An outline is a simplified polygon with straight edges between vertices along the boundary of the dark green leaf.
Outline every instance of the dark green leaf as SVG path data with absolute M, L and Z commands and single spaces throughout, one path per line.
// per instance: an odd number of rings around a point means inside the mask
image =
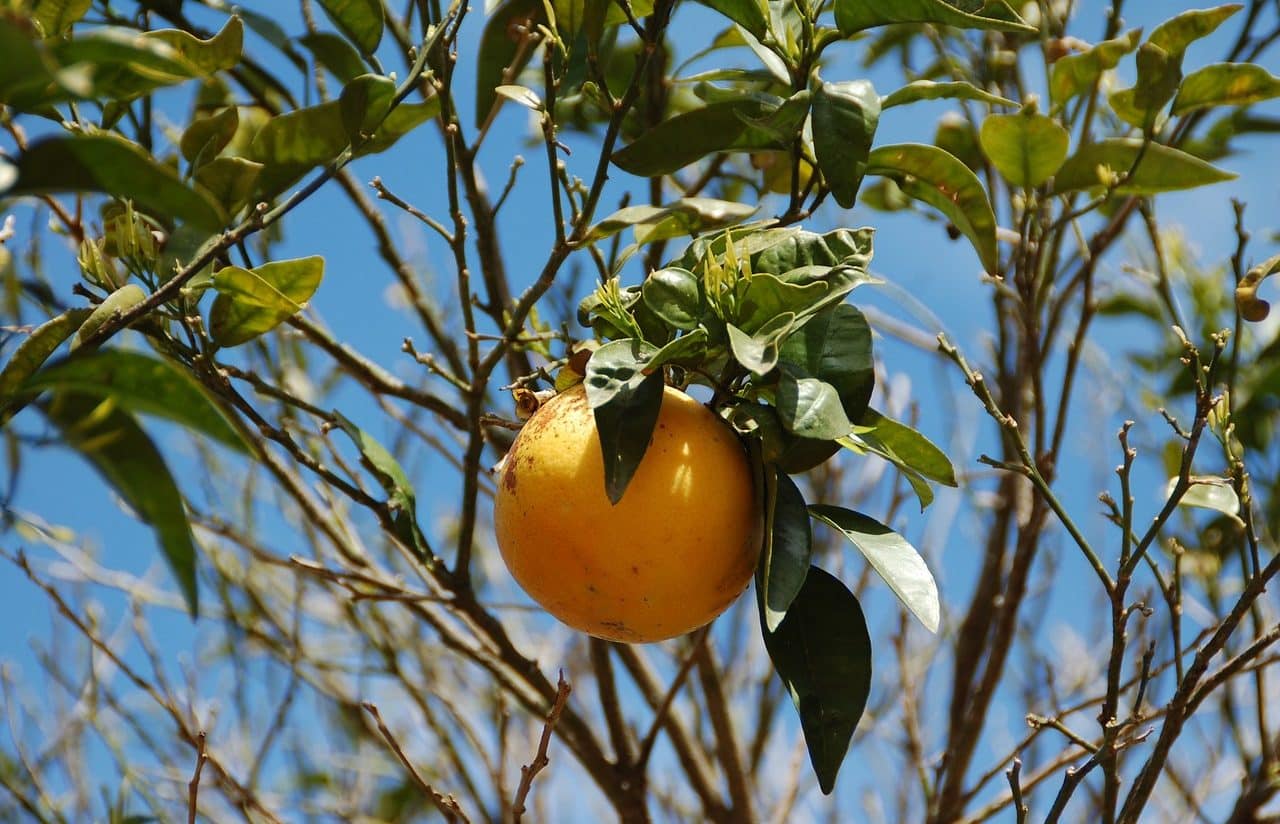
M 1064 164 L 1055 177 L 1055 191 L 1061 192 L 1102 187 L 1098 174 L 1099 167 L 1107 167 L 1119 174 L 1129 173 L 1141 153 L 1141 162 L 1133 173 L 1116 191 L 1123 195 L 1148 195 L 1193 188 L 1235 179 L 1236 175 L 1217 168 L 1189 154 L 1167 146 L 1151 143 L 1142 153 L 1142 141 L 1134 139 L 1112 138 L 1084 146 Z
M 908 196 L 922 201 L 941 211 L 963 235 L 972 242 L 984 267 L 990 272 L 996 271 L 999 266 L 996 239 L 994 213 L 980 180 L 964 163 L 943 150 L 926 144 L 899 144 L 874 149 L 869 157 L 868 173 L 891 177 Z
M 843 409 L 839 395 L 833 386 L 816 378 L 796 377 L 789 369 L 782 369 L 776 395 L 776 405 L 782 422 L 786 430 L 801 437 L 823 440 L 833 440 L 847 436 L 852 431 L 853 427 Z
M 730 346 L 736 360 L 744 367 L 758 376 L 764 376 L 774 369 L 778 362 L 780 342 L 790 331 L 795 318 L 794 314 L 788 312 L 775 316 L 752 334 L 747 333 L 732 324 L 726 324 Z
M 346 83 L 361 75 L 365 74 L 368 70 L 358 51 L 345 39 L 329 32 L 316 32 L 298 38 L 298 42 L 311 53 L 316 62 L 330 72 L 342 83 Z
M 765 625 L 763 602 L 760 598 L 762 631 L 769 656 L 797 708 L 812 764 L 824 794 L 830 794 L 854 732 L 866 706 L 871 687 L 872 665 L 871 640 L 859 601 L 840 581 L 816 566 L 809 569 L 801 589 L 775 632 L 769 632 Z
M 116 349 L 108 349 L 61 360 L 43 369 L 25 384 L 24 391 L 37 392 L 48 390 L 110 400 L 122 410 L 165 418 L 216 440 L 242 453 L 251 454 L 252 448 L 232 425 L 227 411 L 188 371 L 176 368 L 170 362 L 153 358 L 138 352 Z
M 984 152 L 1004 178 L 1017 187 L 1033 188 L 1048 180 L 1061 166 L 1068 154 L 1070 137 L 1066 129 L 1053 119 L 1028 110 L 1018 114 L 989 116 L 984 120 L 980 133 L 980 140 Z
M 213 275 L 213 286 L 219 293 L 210 311 L 210 335 L 220 346 L 235 346 L 252 339 L 278 325 L 301 310 L 317 289 L 323 276 L 324 257 L 311 257 L 267 263 L 250 270 L 232 266 L 224 267 Z
M 922 100 L 950 99 L 979 101 L 995 106 L 1017 106 L 1016 102 L 987 91 L 965 81 L 937 82 L 926 80 L 919 80 L 910 83 L 886 96 L 881 99 L 881 108 L 885 109 Z
M 12 415 L 11 404 L 20 388 L 67 339 L 71 337 L 91 314 L 90 309 L 71 309 L 47 321 L 38 327 L 17 347 L 8 361 L 0 372 L 0 425 Z
M 700 279 L 690 271 L 676 267 L 669 267 L 652 272 L 645 280 L 641 288 L 641 298 L 651 311 L 665 322 L 678 329 L 692 329 L 697 326 L 705 310 L 705 305 Z
M 831 83 L 816 80 L 812 100 L 812 126 L 815 154 L 818 166 L 837 203 L 845 208 L 852 208 L 865 171 L 880 114 L 880 100 L 870 82 L 865 80 Z
M 765 540 L 757 572 L 757 586 L 762 595 L 764 624 L 767 632 L 775 632 L 802 588 L 809 571 L 812 551 L 812 538 L 807 509 L 802 493 L 786 473 L 767 465 L 764 469 L 766 494 L 766 521 Z
M 1241 106 L 1280 97 L 1280 78 L 1272 75 L 1260 65 L 1244 63 L 1221 63 L 1207 66 L 1192 73 L 1183 80 L 1174 100 L 1171 112 L 1175 117 L 1198 109 L 1216 106 Z
M 624 171 L 643 177 L 655 177 L 672 173 L 709 155 L 724 151 L 776 148 L 788 148 L 789 141 L 780 140 L 772 131 L 767 118 L 781 109 L 781 104 L 746 96 L 739 99 L 714 103 L 676 116 L 659 124 L 613 154 L 612 161 Z
M 992 30 L 1033 34 L 1036 30 L 1022 21 L 1003 0 L 987 0 L 971 13 L 943 0 L 835 0 L 835 17 L 841 33 L 848 35 L 873 27 L 901 23 L 933 23 L 968 29 Z
M 0 103 L 13 107 L 21 111 L 36 109 L 54 102 L 92 95 L 91 74 L 83 71 L 60 71 L 56 61 L 21 28 L 0 15 L 0 53 L 5 56 L 0 62 Z
M 755 0 L 698 0 L 704 5 L 717 11 L 759 39 L 764 37 L 767 30 L 767 9 L 764 4 Z
M 417 522 L 415 489 L 398 461 L 383 445 L 340 413 L 334 410 L 333 415 L 338 424 L 351 439 L 360 452 L 363 466 L 376 478 L 389 497 L 388 501 L 394 533 L 404 546 L 415 552 L 419 560 L 426 562 L 431 557 L 428 544 Z
M 814 517 L 842 533 L 848 540 L 856 546 L 904 604 L 930 631 L 936 633 L 940 618 L 940 605 L 936 584 L 923 559 L 911 544 L 895 532 L 877 521 L 860 513 L 830 505 L 813 505 L 808 508 Z
M 688 365 L 697 365 L 705 354 L 708 335 L 704 328 L 696 328 L 685 334 L 675 338 L 652 354 L 647 361 L 645 370 L 650 371 L 667 364 Z
M 790 335 L 781 347 L 780 358 L 805 374 L 823 381 L 834 387 L 849 420 L 857 420 L 865 411 L 874 387 L 874 368 L 871 331 L 865 317 L 857 308 L 847 304 L 838 304 L 819 313 L 801 328 Z
M 76 192 L 97 192 L 132 201 L 140 210 L 157 217 L 170 217 L 213 230 L 221 228 L 227 221 L 221 207 L 208 193 L 187 187 L 173 169 L 154 160 L 144 148 L 122 138 L 106 134 L 93 135 L 53 136 L 35 143 L 17 159 L 18 177 L 11 188 L 0 196 L 10 196 Z
M 603 458 L 606 494 L 614 505 L 619 502 L 647 450 L 661 408 L 664 389 L 662 370 L 646 375 L 644 371 L 652 348 L 640 341 L 625 339 L 607 344 L 594 352 L 588 362 L 584 382 L 588 402 L 594 413 Z
M 1120 37 L 1100 42 L 1082 53 L 1063 56 L 1053 66 L 1050 84 L 1050 95 L 1054 107 L 1060 107 L 1074 97 L 1085 93 L 1092 89 L 1104 71 L 1115 68 L 1122 57 L 1137 48 L 1141 35 L 1141 29 L 1134 29 Z
M 373 54 L 382 38 L 384 24 L 382 6 L 378 0 L 318 0 L 321 6 L 336 26 L 365 54 Z
M 96 398 L 72 394 L 60 394 L 50 400 L 43 410 L 52 423 L 60 430 L 65 441 L 88 459 L 143 522 L 154 529 L 167 562 L 177 581 L 193 618 L 198 614 L 198 591 L 196 573 L 197 552 L 181 494 L 162 456 L 148 436 L 128 414 Z

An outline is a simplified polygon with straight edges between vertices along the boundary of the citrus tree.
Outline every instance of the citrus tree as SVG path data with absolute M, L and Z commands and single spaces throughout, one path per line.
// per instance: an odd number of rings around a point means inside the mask
M 438 1 L 323 0 L 232 6 L 219 0 L 0 0 L 0 191 L 4 328 L 0 415 L 6 439 L 3 551 L 19 591 L 49 604 L 56 628 L 33 648 L 37 674 L 3 677 L 11 733 L 0 754 L 0 812 L 33 820 L 461 821 L 1056 820 L 1264 820 L 1280 788 L 1275 673 L 1277 558 L 1275 326 L 1259 290 L 1280 262 L 1231 188 L 1241 145 L 1271 151 L 1280 81 L 1266 67 L 1280 12 L 1266 0 L 1202 9 L 993 0 L 502 0 L 482 8 Z M 943 249 L 934 277 L 965 284 L 946 300 L 873 263 L 875 230 L 892 246 Z M 1158 205 L 1189 189 L 1234 229 L 1226 241 L 1162 222 Z M 23 636 L 37 624 L 15 600 L 8 625 Z M 57 522 L 66 497 L 83 509 L 68 526 Z M 961 320 L 979 335 L 937 334 Z

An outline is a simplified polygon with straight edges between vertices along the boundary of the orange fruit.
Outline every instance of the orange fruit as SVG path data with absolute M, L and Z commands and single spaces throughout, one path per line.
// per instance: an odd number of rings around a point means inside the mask
M 761 545 L 761 522 L 748 457 L 729 426 L 690 396 L 667 386 L 652 440 L 620 502 L 612 506 L 605 493 L 602 456 L 595 421 L 581 383 L 546 402 L 523 427 L 506 458 L 499 477 L 494 516 L 498 544 L 507 567 L 524 590 L 546 610 L 571 627 L 609 641 L 650 642 L 677 636 L 705 625 L 725 610 L 749 584 Z

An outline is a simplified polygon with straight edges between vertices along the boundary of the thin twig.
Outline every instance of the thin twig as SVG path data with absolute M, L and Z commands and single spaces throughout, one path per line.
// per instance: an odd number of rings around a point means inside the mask
M 531 763 L 521 767 L 521 779 L 513 802 L 512 811 L 513 822 L 520 822 L 526 810 L 525 804 L 534 779 L 549 763 L 548 749 L 552 733 L 572 690 L 571 686 L 561 670 L 558 679 L 556 696 L 545 721 L 535 756 Z

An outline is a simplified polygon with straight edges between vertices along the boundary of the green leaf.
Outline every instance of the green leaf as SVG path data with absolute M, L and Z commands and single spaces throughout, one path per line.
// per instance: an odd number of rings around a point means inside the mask
M 1054 119 L 1027 110 L 1018 114 L 989 116 L 984 120 L 980 132 L 980 141 L 984 152 L 1004 178 L 1016 187 L 1033 188 L 1045 182 L 1059 169 L 1067 157 L 1070 140 L 1068 131 Z
M 985 90 L 965 81 L 937 82 L 926 80 L 917 80 L 881 98 L 881 108 L 886 109 L 923 100 L 950 99 L 979 101 L 990 105 L 1011 107 L 1018 106 L 1016 102 Z
M 0 425 L 11 416 L 10 407 L 18 391 L 25 383 L 61 345 L 77 331 L 81 325 L 92 313 L 90 309 L 71 309 L 41 324 L 18 346 L 0 372 Z
M 362 464 L 377 480 L 389 497 L 388 501 L 394 534 L 405 546 L 415 553 L 420 561 L 428 562 L 431 555 L 428 544 L 417 522 L 415 489 L 398 461 L 383 445 L 336 410 L 332 413 L 339 426 L 350 438 L 361 454 Z
M 478 53 L 475 123 L 477 128 L 487 120 L 497 99 L 496 88 L 514 80 L 528 63 L 536 49 L 529 42 L 535 25 L 545 19 L 542 3 L 538 0 L 509 0 L 490 14 L 481 36 Z
M 1280 97 L 1280 78 L 1271 74 L 1260 65 L 1245 63 L 1217 63 L 1198 70 L 1184 78 L 1174 100 L 1171 112 L 1175 117 L 1198 109 L 1216 106 L 1241 106 Z
M 236 346 L 268 331 L 299 312 L 317 289 L 323 276 L 324 257 L 311 257 L 266 263 L 251 270 L 233 266 L 223 267 L 213 275 L 213 286 L 219 293 L 210 311 L 209 333 L 220 346 Z
M 368 69 L 359 53 L 348 40 L 329 32 L 315 32 L 298 38 L 298 42 L 309 51 L 317 63 L 326 69 L 344 84 L 359 76 L 367 73 Z
M 1023 22 L 1003 0 L 987 0 L 971 13 L 943 0 L 835 0 L 835 18 L 841 34 L 850 35 L 872 27 L 902 23 L 934 23 L 966 29 L 992 30 L 1032 34 L 1037 30 Z
M 834 789 L 836 778 L 870 693 L 872 670 L 871 641 L 859 600 L 837 579 L 816 566 L 809 568 L 802 587 L 776 631 L 767 631 L 762 601 L 759 597 L 763 637 L 769 656 L 797 708 L 811 761 L 823 793 L 829 795 Z
M 61 71 L 56 61 L 21 28 L 0 15 L 0 53 L 5 56 L 0 62 L 0 102 L 21 111 L 36 109 L 58 101 L 87 96 L 92 93 L 91 76 L 85 71 Z
M 879 97 L 870 81 L 860 80 L 837 83 L 823 82 L 816 79 L 812 94 L 812 130 L 817 164 L 836 202 L 844 208 L 852 208 L 867 165 L 867 161 L 878 123 L 881 106 Z
M 778 363 L 780 343 L 790 331 L 795 319 L 794 314 L 788 312 L 775 316 L 752 334 L 748 334 L 731 323 L 726 325 L 730 346 L 736 360 L 744 367 L 753 373 L 762 377 L 772 371 Z
M 242 453 L 252 454 L 252 447 L 231 424 L 228 412 L 191 374 L 167 361 L 153 358 L 138 352 L 118 349 L 109 349 L 66 358 L 48 366 L 25 383 L 24 391 L 38 392 L 47 390 L 109 400 L 122 410 L 165 418 L 220 442 Z
M 83 322 L 72 339 L 70 349 L 74 352 L 82 345 L 83 341 L 89 339 L 108 321 L 142 303 L 148 298 L 148 293 L 137 284 L 129 283 L 115 290 L 102 301 Z
M 1179 505 L 1213 510 L 1229 516 L 1239 522 L 1240 501 L 1229 479 L 1211 476 L 1190 476 L 1191 485 L 1178 501 Z M 1167 498 L 1173 493 L 1178 481 L 1178 477 L 1171 477 L 1168 482 L 1165 492 Z
M 891 419 L 872 409 L 868 409 L 858 420 L 859 426 L 865 429 L 850 437 L 861 441 L 896 464 L 912 470 L 933 481 L 951 487 L 957 486 L 954 468 L 945 453 L 922 434 L 907 425 Z
M 17 163 L 18 177 L 7 192 L 0 192 L 5 197 L 73 192 L 97 192 L 132 201 L 138 209 L 158 218 L 174 218 L 210 230 L 221 229 L 227 219 L 221 207 L 208 193 L 188 187 L 171 167 L 157 162 L 140 146 L 122 138 L 106 134 L 49 137 L 35 143 L 19 156 Z
M 646 364 L 646 370 L 651 371 L 667 364 L 673 364 L 694 366 L 700 362 L 705 354 L 708 334 L 704 328 L 696 328 L 685 334 L 675 338 L 660 348 L 649 357 Z
M 1151 143 L 1142 152 L 1142 141 L 1135 139 L 1111 138 L 1084 146 L 1065 162 L 1055 177 L 1055 191 L 1060 193 L 1103 186 L 1097 174 L 1100 167 L 1107 167 L 1119 174 L 1128 173 L 1141 154 L 1141 163 L 1117 190 L 1120 195 L 1147 195 L 1194 188 L 1235 179 L 1236 175 L 1217 168 L 1189 154 L 1161 144 Z
M 713 103 L 678 115 L 663 122 L 646 132 L 630 144 L 614 153 L 611 159 L 620 169 L 642 177 L 656 177 L 672 173 L 709 155 L 724 151 L 787 148 L 790 140 L 780 139 L 774 127 L 769 124 L 769 117 L 781 110 L 783 104 L 748 96 L 739 99 Z M 793 120 L 789 109 L 787 121 Z
M 868 164 L 868 173 L 888 177 L 894 180 L 906 195 L 930 205 L 942 212 L 955 227 L 971 241 L 988 273 L 996 271 L 999 265 L 996 238 L 994 213 L 980 180 L 964 163 L 942 149 L 924 144 L 897 144 L 872 150 Z
M 340 114 L 348 142 L 354 145 L 360 141 L 362 135 L 372 133 L 388 114 L 396 91 L 395 84 L 390 78 L 374 74 L 365 74 L 354 79 L 343 88 L 339 98 Z
M 373 54 L 381 40 L 384 26 L 382 4 L 376 0 L 318 0 L 321 6 L 332 21 L 364 54 Z
M 38 24 L 41 31 L 46 38 L 53 38 L 65 33 L 89 11 L 93 0 L 36 0 L 31 11 L 31 19 Z
M 603 458 L 606 495 L 615 506 L 620 500 L 647 450 L 661 408 L 664 388 L 662 371 L 658 370 L 646 375 L 644 371 L 653 348 L 635 339 L 625 339 L 606 344 L 594 352 L 588 362 L 584 383 L 589 406 L 593 409 Z
M 839 304 L 822 311 L 786 339 L 780 350 L 780 359 L 806 374 L 834 386 L 848 419 L 857 420 L 865 411 L 874 387 L 874 370 L 871 330 L 863 314 L 850 304 Z
M 765 477 L 767 516 L 764 545 L 756 575 L 757 586 L 761 594 L 765 628 L 767 632 L 776 632 L 791 605 L 801 590 L 809 571 L 812 552 L 812 538 L 807 509 L 802 493 L 786 473 L 773 467 L 765 466 Z
M 842 533 L 858 549 L 904 604 L 930 632 L 937 633 L 940 617 L 940 605 L 936 584 L 923 559 L 911 544 L 895 532 L 874 519 L 860 513 L 834 506 L 824 505 L 811 505 L 808 510 L 814 517 Z
M 239 128 L 239 118 L 238 107 L 228 106 L 211 116 L 193 120 L 181 136 L 179 146 L 183 156 L 188 162 L 195 165 L 212 160 L 228 146 Z
M 645 280 L 641 288 L 641 298 L 651 311 L 665 322 L 677 329 L 692 329 L 697 326 L 706 308 L 700 279 L 690 271 L 676 267 L 669 267 L 652 272 Z
M 263 168 L 262 164 L 239 157 L 218 157 L 197 169 L 194 175 L 196 182 L 218 200 L 230 214 L 235 214 L 249 202 Z
M 810 314 L 827 298 L 831 290 L 829 285 L 822 280 L 804 283 L 789 282 L 778 276 L 766 273 L 759 273 L 738 283 L 737 309 L 734 318 L 737 326 L 748 335 L 754 336 L 780 315 L 791 314 L 797 317 Z
M 1190 44 L 1213 33 L 1219 26 L 1242 8 L 1242 4 L 1226 4 L 1212 9 L 1192 10 L 1181 13 L 1159 25 L 1152 32 L 1147 41 L 1171 54 L 1181 56 Z
M 1123 56 L 1137 48 L 1142 33 L 1140 29 L 1134 29 L 1119 37 L 1101 42 L 1081 53 L 1064 56 L 1054 63 L 1050 83 L 1050 97 L 1055 109 L 1064 105 L 1071 99 L 1092 90 L 1104 71 L 1115 68 Z
M 167 562 L 182 592 L 193 619 L 198 613 L 198 590 L 196 574 L 196 548 L 181 494 L 162 456 L 149 437 L 127 413 L 113 407 L 111 402 L 74 394 L 59 394 L 42 407 L 49 420 L 60 430 L 65 441 L 87 458 L 143 522 L 154 529 Z
M 663 206 L 632 206 L 618 210 L 590 228 L 587 234 L 587 240 L 597 240 L 609 237 L 628 228 L 634 228 L 637 244 L 643 244 L 735 225 L 755 214 L 756 208 L 747 204 L 708 198 L 685 198 Z
M 153 30 L 143 33 L 143 37 L 165 43 L 197 70 L 197 74 L 206 76 L 235 67 L 241 61 L 243 46 L 243 24 L 239 16 L 231 16 L 218 34 L 204 41 L 185 31 L 174 29 Z
M 776 405 L 784 428 L 791 433 L 802 437 L 823 440 L 835 440 L 849 434 L 854 429 L 843 409 L 839 395 L 833 386 L 817 378 L 797 377 L 789 369 L 782 369 L 776 393 Z
M 1139 47 L 1136 59 L 1138 74 L 1135 86 L 1112 93 L 1108 100 L 1114 112 L 1123 120 L 1131 125 L 1146 130 L 1152 129 L 1165 105 L 1172 99 L 1182 78 L 1181 64 L 1182 54 L 1171 54 L 1155 44 L 1148 42 Z
M 704 5 L 718 12 L 739 25 L 758 39 L 763 38 L 767 31 L 767 9 L 764 4 L 755 0 L 698 0 Z

